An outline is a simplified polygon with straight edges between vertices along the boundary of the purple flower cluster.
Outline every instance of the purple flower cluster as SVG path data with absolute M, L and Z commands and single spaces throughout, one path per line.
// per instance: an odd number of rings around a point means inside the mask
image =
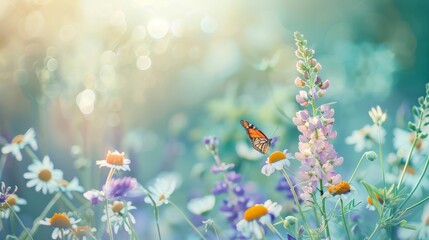
M 334 167 L 342 164 L 344 159 L 339 157 L 333 146 L 329 141 L 335 138 L 337 134 L 333 129 L 334 119 L 334 110 L 330 108 L 329 104 L 324 104 L 316 108 L 316 101 L 326 93 L 326 90 L 329 86 L 329 80 L 322 81 L 318 74 L 321 69 L 321 65 L 313 58 L 314 50 L 307 48 L 307 43 L 302 34 L 295 33 L 295 38 L 298 49 L 295 53 L 299 60 L 297 64 L 297 70 L 302 74 L 302 78 L 297 78 L 294 83 L 299 87 L 303 88 L 296 97 L 297 102 L 304 107 L 311 107 L 311 113 L 306 109 L 297 112 L 293 121 L 300 133 L 299 138 L 299 152 L 295 153 L 295 158 L 301 162 L 300 171 L 298 175 L 301 181 L 309 183 L 302 188 L 303 192 L 300 196 L 303 200 L 307 201 L 311 200 L 311 196 L 317 188 L 323 193 L 323 187 L 333 184 L 338 184 L 341 180 L 341 176 L 335 172 Z
M 103 188 L 105 196 L 108 199 L 114 199 L 127 196 L 128 192 L 137 188 L 138 184 L 136 179 L 131 177 L 125 177 L 121 178 L 112 178 Z
M 206 147 L 212 154 L 214 158 L 216 163 L 211 168 L 211 172 L 214 174 L 224 174 L 224 180 L 218 181 L 212 189 L 212 193 L 217 196 L 222 194 L 229 193 L 228 198 L 224 199 L 219 209 L 227 214 L 227 219 L 229 222 L 231 227 L 234 231 L 235 236 L 233 236 L 233 239 L 242 239 L 243 237 L 236 229 L 236 225 L 238 221 L 242 219 L 244 212 L 250 205 L 250 198 L 245 195 L 245 191 L 240 183 L 242 179 L 241 175 L 236 172 L 232 170 L 235 164 L 227 164 L 222 162 L 217 152 L 218 142 L 215 136 L 205 137 L 204 142 Z
M 0 206 L 5 202 L 9 196 L 10 195 L 15 194 L 18 189 L 15 185 L 14 191 L 10 192 L 11 188 L 9 185 L 7 188 L 4 182 L 1 182 L 0 199 Z

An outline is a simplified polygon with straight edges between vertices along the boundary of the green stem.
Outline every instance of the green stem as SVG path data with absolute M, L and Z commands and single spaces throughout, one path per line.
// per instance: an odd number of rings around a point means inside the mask
M 340 196 L 340 203 L 342 220 L 343 220 L 344 227 L 346 231 L 348 239 L 351 240 L 351 236 L 348 226 L 346 218 L 344 212 L 344 205 L 343 200 Z
M 106 221 L 108 226 L 108 232 L 110 240 L 111 240 L 115 239 L 113 237 L 113 232 L 110 220 L 108 205 L 108 200 L 106 199 L 105 198 L 104 203 L 106 214 L 106 219 L 107 217 Z
M 291 180 L 290 179 L 285 169 L 282 169 L 282 172 L 289 185 L 293 196 L 296 204 L 297 206 L 304 223 L 304 226 L 309 235 L 312 240 L 313 238 L 313 237 L 309 226 L 304 215 L 299 202 L 297 195 Z
M 426 201 L 429 200 L 429 196 L 425 198 L 413 205 L 405 209 L 404 212 L 405 213 L 410 210 L 422 204 Z
M 8 207 L 11 212 L 12 212 L 14 216 L 18 221 L 21 226 L 26 233 L 28 237 L 29 236 L 31 240 L 33 240 L 33 239 L 30 233 L 27 228 L 23 223 L 19 217 L 10 204 L 6 201 L 5 202 L 5 203 Z
M 154 207 L 154 215 L 157 228 L 158 235 L 158 239 L 161 240 L 161 233 L 159 225 L 159 213 L 158 208 L 156 204 L 149 191 L 145 189 L 145 188 L 141 186 L 141 187 L 146 194 L 149 198 L 152 203 L 153 209 Z
M 2 154 L 0 158 L 0 179 L 2 179 L 2 174 L 6 161 L 7 158 L 5 157 L 7 156 Z
M 376 227 L 368 238 L 367 240 L 371 240 L 375 235 L 375 234 L 378 230 L 380 225 L 378 224 L 377 223 Z
M 76 208 L 71 201 L 67 199 L 64 195 L 61 195 L 61 200 L 71 211 L 75 211 L 76 209 Z
M 411 192 L 410 193 L 400 206 L 399 208 L 402 208 L 407 201 L 409 200 L 416 190 L 417 188 L 420 184 L 423 178 L 424 177 L 429 165 L 429 155 L 426 160 L 426 162 L 423 170 L 417 182 L 414 186 Z
M 365 152 L 360 159 L 353 172 L 351 177 L 350 178 L 348 182 L 349 182 L 350 184 L 353 179 L 357 171 L 360 166 L 362 161 L 367 154 L 367 152 Z
M 404 176 L 408 166 L 413 151 L 419 138 L 419 133 L 420 132 L 416 131 L 416 135 L 413 141 L 411 148 L 409 152 L 406 160 L 405 165 L 401 174 L 398 184 L 397 189 L 400 189 L 400 187 L 403 181 Z M 423 121 L 423 110 L 422 112 L 420 115 L 420 116 L 417 129 L 418 130 L 420 129 Z
M 30 147 L 26 146 L 25 145 L 24 149 L 29 156 L 32 160 L 33 162 L 37 160 L 37 161 L 41 162 L 37 155 L 36 155 Z
M 186 221 L 200 237 L 201 239 L 206 240 L 206 239 L 202 234 L 196 227 L 183 212 L 180 208 L 179 208 L 171 201 L 169 201 L 169 204 L 175 208 L 178 212 Z
M 277 235 L 280 240 L 284 240 L 284 239 L 278 231 L 271 223 L 268 223 L 266 224 L 269 229 L 274 233 Z
M 40 225 L 40 221 L 44 218 L 61 196 L 63 194 L 60 192 L 58 192 L 51 200 L 42 212 L 40 216 L 35 220 L 32 228 L 30 231 L 30 235 L 24 236 L 25 238 L 23 239 L 26 239 L 27 236 L 31 236 L 30 237 L 34 235 Z M 21 239 L 21 236 L 20 237 Z
M 134 228 L 131 223 L 130 217 L 125 217 L 123 214 L 119 213 L 120 215 L 123 219 L 125 223 L 131 231 L 132 239 L 138 240 L 137 236 L 135 232 Z
M 385 178 L 384 167 L 384 163 L 382 151 L 382 141 L 381 130 L 381 126 L 378 125 L 378 134 L 379 140 L 378 138 L 379 148 L 380 165 L 381 169 L 383 182 L 383 186 L 385 189 Z
M 326 198 L 323 197 L 323 184 L 321 179 L 319 182 L 319 186 L 321 190 L 320 190 L 322 201 L 322 215 L 324 223 L 326 234 L 327 238 L 330 239 L 329 221 L 328 221 L 326 213 L 326 206 L 325 201 L 326 203 Z

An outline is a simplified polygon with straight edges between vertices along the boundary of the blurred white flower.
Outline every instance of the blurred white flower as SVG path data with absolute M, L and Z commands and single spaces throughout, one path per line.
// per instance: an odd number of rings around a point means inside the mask
M 33 128 L 31 128 L 23 135 L 18 135 L 13 138 L 10 144 L 5 144 L 7 145 L 3 146 L 1 150 L 3 154 L 5 154 L 12 153 L 18 161 L 22 161 L 22 155 L 20 151 L 21 150 L 27 145 L 30 145 L 33 150 L 37 150 L 38 149 L 38 145 L 36 140 L 35 139 L 36 134 Z
M 149 187 L 148 189 L 152 198 L 155 202 L 156 205 L 159 206 L 163 204 L 168 204 L 168 200 L 171 194 L 173 193 L 176 186 L 176 182 L 174 180 L 172 181 L 167 180 L 169 179 L 163 178 L 157 178 L 155 181 L 154 185 Z M 148 195 L 144 200 L 146 203 L 153 204 Z
M 394 136 L 393 141 L 394 146 L 397 151 L 398 156 L 402 158 L 406 158 L 411 148 L 413 142 L 416 136 L 414 132 L 407 131 L 399 128 L 395 128 L 393 132 Z M 416 143 L 414 151 L 411 159 L 413 163 L 417 163 L 423 161 L 426 157 L 429 152 L 429 143 L 427 138 L 425 139 L 418 139 Z
M 59 181 L 58 182 L 60 189 L 62 192 L 66 193 L 66 194 L 69 198 L 73 199 L 71 192 L 75 191 L 78 192 L 83 192 L 83 187 L 79 185 L 79 180 L 75 177 L 69 182 L 63 179 Z
M 187 205 L 188 210 L 192 213 L 196 215 L 201 215 L 212 210 L 215 204 L 215 196 L 213 195 L 209 195 L 199 198 L 195 198 L 189 201 L 189 202 Z
M 6 202 L 12 207 L 15 212 L 19 212 L 20 210 L 20 206 L 18 205 L 26 205 L 27 203 L 28 202 L 24 199 L 19 197 L 15 194 L 11 194 L 6 198 Z M 8 219 L 10 215 L 10 208 L 5 204 L 7 203 L 3 203 L 0 207 L 3 210 L 0 210 L 0 217 L 6 219 Z
M 120 201 L 114 201 L 113 204 L 108 204 L 107 208 L 109 212 L 108 213 L 110 222 L 116 235 L 117 231 L 118 233 L 119 228 L 124 227 L 125 231 L 127 231 L 130 235 L 132 230 L 128 227 L 132 224 L 136 224 L 134 223 L 136 222 L 134 216 L 128 211 L 133 210 L 137 208 L 131 204 L 133 203 L 129 201 L 124 204 L 124 202 Z M 107 218 L 106 210 L 104 208 L 103 210 L 103 215 L 100 219 L 104 222 L 106 222 Z
M 364 150 L 370 150 L 373 148 L 373 144 L 379 143 L 378 142 L 379 137 L 378 134 L 378 126 L 374 124 L 375 125 L 365 125 L 362 129 L 356 130 L 353 131 L 351 136 L 348 136 L 345 140 L 346 144 L 353 145 L 354 145 L 355 150 L 356 152 L 360 152 Z M 380 128 L 381 140 L 382 144 L 384 141 L 385 135 L 385 131 L 381 126 Z
M 236 147 L 235 147 L 237 155 L 245 159 L 253 161 L 253 160 L 257 160 L 261 159 L 263 155 L 257 151 L 256 151 L 251 147 L 249 145 L 242 141 L 239 141 L 236 145 Z

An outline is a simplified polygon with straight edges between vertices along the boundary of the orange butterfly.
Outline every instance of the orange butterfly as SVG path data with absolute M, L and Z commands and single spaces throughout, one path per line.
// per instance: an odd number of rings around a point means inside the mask
M 261 131 L 255 126 L 247 121 L 243 120 L 240 120 L 241 124 L 245 129 L 247 132 L 248 136 L 251 141 L 253 148 L 260 152 L 260 153 L 265 154 L 268 152 L 272 139 L 270 139 Z

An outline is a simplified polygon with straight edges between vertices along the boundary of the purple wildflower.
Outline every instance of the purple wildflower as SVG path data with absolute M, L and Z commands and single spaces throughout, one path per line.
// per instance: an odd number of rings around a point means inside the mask
M 95 205 L 103 201 L 103 197 L 104 197 L 102 192 L 101 192 L 97 190 L 93 189 L 84 193 L 83 196 L 90 201 L 92 205 Z
M 125 177 L 117 179 L 113 178 L 103 187 L 105 194 L 105 196 L 109 199 L 115 199 L 121 197 L 125 197 L 129 191 L 133 190 L 137 188 L 138 184 L 136 179 L 131 177 Z
M 215 186 L 212 190 L 212 193 L 215 195 L 217 195 L 228 192 L 228 188 L 229 188 L 228 182 L 224 181 L 221 181 L 217 182 Z
M 295 158 L 301 162 L 300 172 L 298 173 L 299 179 L 309 184 L 302 188 L 303 192 L 300 197 L 305 200 L 310 200 L 313 192 L 318 188 L 323 195 L 323 188 L 333 184 L 338 184 L 341 180 L 341 176 L 335 172 L 334 167 L 342 164 L 344 159 L 338 155 L 333 146 L 329 141 L 335 138 L 337 134 L 333 129 L 333 125 L 335 121 L 334 116 L 335 111 L 331 109 L 329 104 L 323 104 L 317 108 L 316 103 L 325 93 L 330 84 L 328 80 L 323 81 L 318 74 L 322 67 L 313 56 L 314 50 L 307 48 L 307 43 L 302 34 L 295 33 L 295 38 L 298 49 L 295 53 L 299 60 L 297 64 L 297 69 L 303 76 L 294 81 L 299 88 L 305 88 L 305 90 L 300 90 L 296 98 L 297 102 L 304 107 L 311 106 L 311 112 L 306 109 L 297 112 L 295 116 L 292 120 L 300 133 L 299 138 L 299 152 L 295 153 Z
M 0 200 L 0 206 L 6 201 L 9 196 L 9 195 L 14 194 L 17 190 L 18 189 L 16 185 L 15 188 L 13 192 L 10 192 L 11 188 L 10 186 L 6 188 L 6 186 L 4 182 L 1 183 Z

